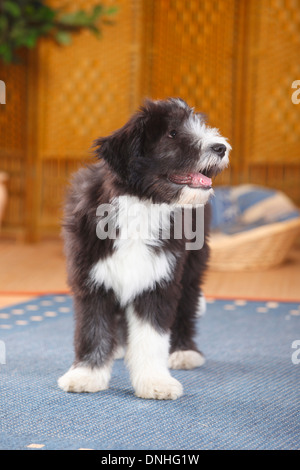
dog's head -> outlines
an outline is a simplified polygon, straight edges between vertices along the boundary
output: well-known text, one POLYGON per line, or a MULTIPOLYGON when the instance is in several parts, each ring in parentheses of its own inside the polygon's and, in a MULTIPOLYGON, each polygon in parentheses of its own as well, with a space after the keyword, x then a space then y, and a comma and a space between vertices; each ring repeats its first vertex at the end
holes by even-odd
POLYGON ((130 192, 140 197, 150 198, 154 203, 197 204, 206 203, 213 192, 211 179, 228 165, 228 156, 231 148, 226 139, 219 134, 218 130, 207 126, 203 114, 194 112, 184 101, 178 98, 171 98, 167 100, 152 101, 147 100, 144 105, 123 127, 107 137, 98 139, 95 143, 97 156, 106 160, 111 168, 126 186, 130 192))

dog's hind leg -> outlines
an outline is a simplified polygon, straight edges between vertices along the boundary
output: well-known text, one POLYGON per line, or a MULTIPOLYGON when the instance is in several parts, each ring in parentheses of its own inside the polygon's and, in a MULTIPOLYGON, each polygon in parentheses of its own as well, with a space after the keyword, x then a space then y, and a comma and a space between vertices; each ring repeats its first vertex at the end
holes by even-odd
POLYGON ((115 335, 115 330, 118 307, 112 293, 108 293, 101 289, 99 289, 83 297, 74 295, 74 304, 76 325, 75 330, 75 360, 73 366, 58 380, 58 384, 64 391, 71 392, 96 392, 108 388, 115 351, 117 347, 117 343, 115 335))
POLYGON ((170 368, 175 369, 191 369, 203 365, 205 361, 203 354, 199 351, 194 339, 196 331, 196 321, 199 316, 199 310, 201 299, 203 304, 203 299, 201 289, 201 279, 205 269, 208 255, 208 247, 205 243, 203 247, 200 251, 190 251, 186 259, 182 280, 182 295, 178 305, 175 322, 172 327, 171 338, 171 343, 170 354, 168 363, 170 368))

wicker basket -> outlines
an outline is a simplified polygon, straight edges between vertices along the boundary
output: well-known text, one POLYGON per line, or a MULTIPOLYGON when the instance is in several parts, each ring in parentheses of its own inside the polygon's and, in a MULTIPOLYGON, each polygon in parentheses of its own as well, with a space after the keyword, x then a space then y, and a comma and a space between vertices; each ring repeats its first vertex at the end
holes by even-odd
POLYGON ((249 231, 229 236, 225 235, 212 235, 210 243, 211 252, 210 269, 217 271, 226 271, 261 270, 266 269, 280 265, 286 258, 291 248, 300 232, 300 217, 291 221, 275 223, 259 227, 249 231))

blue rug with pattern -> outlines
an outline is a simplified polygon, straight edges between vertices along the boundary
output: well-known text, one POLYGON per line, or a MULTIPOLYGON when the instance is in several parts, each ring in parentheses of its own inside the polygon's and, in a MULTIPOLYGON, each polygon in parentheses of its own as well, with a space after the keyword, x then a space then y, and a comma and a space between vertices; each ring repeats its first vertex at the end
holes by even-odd
POLYGON ((205 366, 191 371, 171 371, 184 386, 184 395, 176 401, 143 400, 135 397, 123 359, 115 362, 109 390, 93 394, 67 394, 58 388, 57 380, 71 365, 73 358, 73 337, 72 298, 67 295, 49 295, 0 310, 0 449, 71 449, 126 450, 140 449, 151 450, 248 449, 300 449, 300 305, 295 303, 261 302, 238 300, 209 300, 207 314, 199 321, 198 342, 207 359, 205 366))

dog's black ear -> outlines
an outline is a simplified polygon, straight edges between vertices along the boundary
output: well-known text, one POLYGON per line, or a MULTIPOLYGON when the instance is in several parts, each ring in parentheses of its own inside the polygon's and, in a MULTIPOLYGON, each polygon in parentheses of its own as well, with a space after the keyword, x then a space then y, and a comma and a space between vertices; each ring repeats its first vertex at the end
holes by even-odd
POLYGON ((119 174, 122 178, 126 180, 128 175, 128 165, 131 159, 143 156, 144 134, 145 121, 146 117, 143 108, 140 111, 133 115, 125 125, 107 137, 97 139, 94 143, 95 153, 98 158, 103 158, 110 166, 113 170, 119 174))

